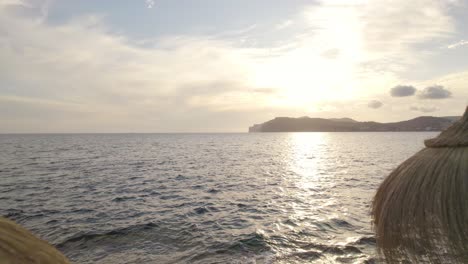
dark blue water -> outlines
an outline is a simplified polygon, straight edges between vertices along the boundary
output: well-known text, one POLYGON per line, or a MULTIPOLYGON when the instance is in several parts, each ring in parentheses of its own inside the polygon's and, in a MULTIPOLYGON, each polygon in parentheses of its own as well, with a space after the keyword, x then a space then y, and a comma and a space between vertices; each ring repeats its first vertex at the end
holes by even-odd
POLYGON ((380 182, 392 169, 423 146, 422 141, 437 134, 431 133, 275 133, 271 134, 118 134, 76 135, 0 135, 0 214, 18 222, 57 247, 75 263, 369 263, 378 262, 369 214, 372 195, 380 182))

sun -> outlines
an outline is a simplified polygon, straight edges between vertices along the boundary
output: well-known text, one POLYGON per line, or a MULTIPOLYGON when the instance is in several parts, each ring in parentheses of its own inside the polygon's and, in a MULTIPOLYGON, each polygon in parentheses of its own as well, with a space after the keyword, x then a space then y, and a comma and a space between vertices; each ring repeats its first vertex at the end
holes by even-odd
POLYGON ((296 40, 292 48, 288 49, 281 54, 266 58, 258 62, 254 67, 251 78, 254 85, 260 87, 273 87, 279 91, 280 96, 271 102, 277 105, 299 107, 303 107, 326 101, 340 101, 351 100, 356 96, 354 91, 359 88, 358 69, 364 55, 362 32, 362 24, 359 17, 354 9, 331 7, 306 11, 304 23, 318 24, 317 30, 312 34, 296 40))
POLYGON ((315 51, 304 48, 293 51, 281 58, 277 58, 258 68, 253 77, 255 85, 261 87, 272 87, 277 88, 279 96, 274 104, 286 106, 303 106, 318 102, 351 99, 353 96, 352 92, 356 82, 354 79, 354 64, 341 60, 329 60, 319 55, 317 55, 315 51))

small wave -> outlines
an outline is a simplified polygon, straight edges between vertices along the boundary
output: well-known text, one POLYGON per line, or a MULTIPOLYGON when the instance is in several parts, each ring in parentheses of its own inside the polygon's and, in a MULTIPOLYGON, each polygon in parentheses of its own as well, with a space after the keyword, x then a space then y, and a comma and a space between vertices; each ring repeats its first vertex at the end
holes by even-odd
POLYGON ((238 241, 229 246, 228 249, 231 250, 239 251, 239 250, 243 251, 252 252, 262 252, 271 250, 271 248, 268 242, 268 239, 264 235, 257 232, 256 232, 249 235, 245 238, 238 241))
POLYGON ((184 180, 188 179, 188 178, 180 174, 176 177, 174 178, 177 180, 184 180))
POLYGON ((335 255, 344 255, 351 254, 362 253, 362 251, 356 247, 347 245, 348 246, 329 246, 323 249, 323 252, 335 255))
POLYGON ((316 260, 322 258, 324 255, 322 253, 315 251, 304 251, 306 252, 301 252, 293 253, 280 257, 276 258, 279 260, 284 259, 288 260, 297 259, 295 260, 309 261, 316 260))
POLYGON ((163 195, 165 196, 160 196, 160 199, 164 200, 168 200, 180 198, 182 196, 176 195, 163 195))
MULTIPOLYGON (((239 240, 228 243, 218 243, 212 246, 207 250, 191 256, 185 259, 192 263, 205 263, 215 257, 215 259, 223 259, 225 255, 230 261, 234 258, 243 259, 239 263, 257 263, 248 261, 254 259, 258 256, 268 253, 270 257, 268 263, 306 263, 333 259, 340 263, 355 263, 363 257, 363 252, 355 246, 328 245, 324 244, 306 243, 298 241, 291 241, 284 237, 267 237, 260 233, 256 232, 244 236, 239 240), (284 252, 285 248, 284 245, 278 247, 278 239, 287 244, 294 243, 289 248, 293 252, 284 252)), ((372 258, 364 260, 364 263, 376 263, 372 258)), ((236 263, 238 262, 228 262, 231 263, 236 263)))
POLYGON ((140 167, 146 164, 145 163, 144 161, 143 161, 139 161, 135 162, 132 162, 127 165, 140 167))
POLYGON ((108 238, 112 238, 124 236, 131 234, 131 233, 146 232, 149 230, 159 227, 158 223, 149 222, 149 223, 138 225, 131 226, 123 228, 117 229, 102 233, 92 233, 94 232, 76 234, 61 242, 56 244, 57 248, 62 249, 66 247, 70 244, 78 243, 83 244, 91 241, 108 238))
POLYGON ((6 218, 16 221, 30 220, 32 219, 45 217, 54 214, 58 213, 60 211, 52 210, 41 210, 33 212, 26 212, 22 210, 14 209, 8 209, 4 212, 2 212, 2 215, 6 218))
POLYGON ((335 227, 343 228, 348 229, 350 230, 356 228, 353 225, 345 220, 341 219, 334 218, 329 220, 330 221, 332 226, 335 227))
POLYGON ((81 213, 79 214, 84 213, 82 214, 87 213, 91 213, 95 211, 91 209, 82 208, 84 209, 74 209, 68 212, 73 213, 81 213))
MULTIPOLYGON (((255 256, 267 252, 271 252, 271 248, 266 237, 259 233, 255 232, 250 234, 239 237, 239 239, 229 242, 219 242, 213 243, 205 250, 196 254, 192 255, 192 254, 185 259, 180 259, 181 262, 198 263, 203 263, 210 262, 209 259, 216 255, 216 259, 222 259, 226 256, 226 260, 232 260, 234 256, 244 257, 249 256, 255 256)), ((215 262, 218 263, 223 263, 221 262, 215 262)))
POLYGON ((200 214, 204 214, 210 211, 205 207, 199 207, 194 209, 195 213, 200 214))
POLYGON ((137 198, 135 197, 128 196, 125 196, 121 197, 117 197, 113 199, 112 200, 112 201, 117 202, 121 202, 129 200, 133 200, 137 198))
POLYGON ((354 244, 361 245, 369 245, 374 246, 376 243, 376 238, 371 236, 366 236, 368 237, 362 237, 352 243, 354 244))
POLYGON ((22 210, 14 209, 7 209, 6 212, 2 213, 2 215, 6 218, 10 219, 15 220, 19 218, 25 214, 26 213, 22 210))
POLYGON ((2 190, 2 194, 3 192, 4 194, 10 192, 17 190, 14 188, 10 188, 2 190))
POLYGON ((282 224, 294 227, 297 227, 298 225, 296 222, 291 219, 288 219, 282 222, 284 223, 282 224))

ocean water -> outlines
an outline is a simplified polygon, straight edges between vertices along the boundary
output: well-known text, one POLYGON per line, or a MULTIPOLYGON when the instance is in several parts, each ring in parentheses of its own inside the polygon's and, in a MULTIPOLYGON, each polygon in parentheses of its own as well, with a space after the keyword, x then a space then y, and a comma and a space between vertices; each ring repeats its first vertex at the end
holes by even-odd
POLYGON ((393 168, 423 147, 423 140, 436 136, 434 132, 411 132, 407 133, 276 133, 254 134, 113 134, 55 135, 0 135, 0 214, 18 222, 58 248, 75 263, 378 263, 369 213, 372 196, 379 184, 393 168))

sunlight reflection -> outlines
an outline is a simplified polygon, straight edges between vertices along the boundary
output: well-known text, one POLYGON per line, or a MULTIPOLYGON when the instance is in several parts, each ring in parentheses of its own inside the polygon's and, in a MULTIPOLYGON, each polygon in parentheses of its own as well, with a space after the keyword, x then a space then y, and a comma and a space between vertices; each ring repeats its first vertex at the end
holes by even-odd
POLYGON ((291 170, 301 177, 300 178, 302 188, 308 188, 316 186, 313 182, 315 181, 320 173, 319 167, 321 166, 320 161, 324 161, 327 154, 326 149, 328 138, 327 133, 292 133, 290 136, 290 162, 291 170))
MULTIPOLYGON (((335 182, 329 178, 330 172, 329 164, 331 153, 329 153, 330 149, 330 134, 326 133, 291 133, 289 136, 289 154, 288 165, 291 172, 290 177, 291 184, 295 186, 294 191, 291 195, 290 206, 290 213, 289 218, 296 223, 302 223, 297 226, 298 230, 308 230, 312 232, 320 231, 320 223, 329 221, 323 218, 323 213, 332 218, 337 217, 330 213, 330 208, 335 207, 336 201, 329 192, 335 182)), ((317 238, 306 235, 303 239, 313 242, 317 238)))

